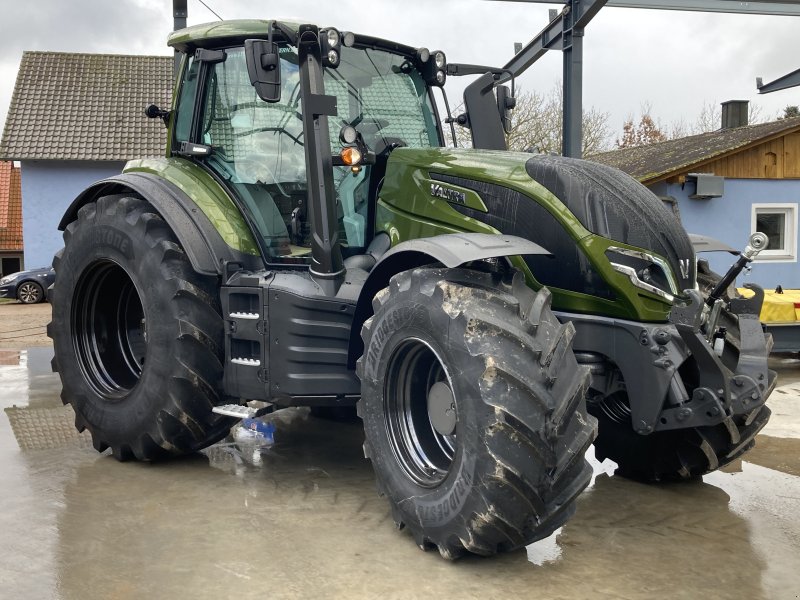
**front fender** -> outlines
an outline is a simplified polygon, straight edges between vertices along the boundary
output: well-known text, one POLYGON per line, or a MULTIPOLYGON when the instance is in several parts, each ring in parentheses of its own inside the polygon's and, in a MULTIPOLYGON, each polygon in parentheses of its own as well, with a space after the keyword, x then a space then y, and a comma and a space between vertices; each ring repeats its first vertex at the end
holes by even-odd
POLYGON ((351 334, 348 361, 351 368, 355 368, 355 362, 363 351, 363 343, 360 336, 361 325, 373 314, 372 300, 377 292, 389 285, 390 278, 399 272, 430 264, 440 263, 449 268, 454 268, 473 261, 532 254, 549 255, 549 251, 534 242, 517 236, 477 233, 455 233, 411 240, 400 243, 384 254, 372 269, 361 291, 356 307, 351 334))

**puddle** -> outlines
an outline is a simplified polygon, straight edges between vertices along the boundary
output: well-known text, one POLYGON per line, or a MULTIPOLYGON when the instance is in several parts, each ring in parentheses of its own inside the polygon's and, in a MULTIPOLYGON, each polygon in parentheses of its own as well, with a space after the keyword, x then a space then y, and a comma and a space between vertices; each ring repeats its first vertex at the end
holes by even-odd
POLYGON ((71 447, 86 448, 91 447, 91 438, 87 431, 80 435, 74 426, 74 412, 70 406, 64 406, 60 400, 60 381, 57 374, 52 372, 50 363, 54 351, 49 347, 37 347, 19 351, 0 351, 0 359, 16 353, 16 361, 9 360, 10 364, 0 366, 1 403, 20 450, 42 450, 71 447))
POLYGON ((386 598, 442 597, 447 598, 529 597, 590 598, 796 598, 800 585, 800 424, 796 383, 788 376, 771 404, 775 417, 745 460, 692 484, 643 485, 613 476, 614 463, 591 460, 595 473, 589 489, 579 497, 576 516, 554 534, 520 551, 490 559, 468 558, 453 564, 442 560, 436 552, 421 553, 407 532, 394 529, 387 501, 376 494, 372 471, 362 452, 363 433, 358 423, 340 423, 313 418, 304 408, 277 412, 275 444, 263 451, 227 440, 191 457, 158 464, 120 463, 88 447, 88 437, 75 433, 70 408, 61 405, 59 378, 50 372, 51 348, 0 353, 12 364, 0 365, 0 452, 5 453, 0 465, 0 537, 9 551, 0 556, 0 596, 32 598, 249 597, 266 593, 275 597, 386 598))

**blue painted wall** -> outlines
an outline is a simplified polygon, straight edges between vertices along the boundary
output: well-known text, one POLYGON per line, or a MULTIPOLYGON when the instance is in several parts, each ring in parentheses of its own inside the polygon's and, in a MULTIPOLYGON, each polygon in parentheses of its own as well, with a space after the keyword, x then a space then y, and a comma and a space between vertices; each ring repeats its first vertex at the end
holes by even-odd
MULTIPOLYGON (((683 225, 688 232, 708 235, 739 249, 743 249, 750 234, 752 205, 763 203, 798 203, 800 199, 800 180, 738 179, 724 179, 724 196, 717 198, 695 200, 688 197, 694 190, 694 184, 689 182, 684 186, 662 182, 649 187, 658 196, 671 196, 677 200, 683 225)), ((751 273, 740 276, 737 285, 749 282, 756 283, 766 288, 773 288, 780 285, 788 289, 800 289, 800 264, 796 262, 757 261, 753 265, 751 273)), ((700 255, 709 260, 712 269, 723 274, 735 260, 731 254, 714 252, 700 255)))
POLYGON ((125 162, 61 161, 21 161, 21 176, 23 207, 23 233, 26 269, 50 265, 54 254, 63 247, 62 233, 58 230, 57 226, 66 210, 79 193, 95 181, 120 173, 125 162))

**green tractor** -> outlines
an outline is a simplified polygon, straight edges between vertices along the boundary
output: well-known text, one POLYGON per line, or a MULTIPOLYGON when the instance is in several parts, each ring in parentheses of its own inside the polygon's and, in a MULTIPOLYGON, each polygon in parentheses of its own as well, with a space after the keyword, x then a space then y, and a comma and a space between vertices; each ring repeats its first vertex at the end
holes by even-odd
POLYGON ((183 55, 171 111, 150 107, 147 116, 163 119, 169 130, 166 157, 131 161, 122 174, 96 183, 76 198, 61 221, 66 246, 54 259, 53 320, 49 327, 65 402, 73 406, 78 430, 90 430, 95 448, 122 460, 150 461, 197 451, 226 437, 237 418, 257 416, 268 407, 356 407, 365 428, 364 450, 399 528, 406 527, 421 548, 435 547, 448 559, 469 552, 488 556, 542 539, 567 521, 592 474, 584 453, 596 438, 596 454, 616 460, 623 475, 650 481, 695 478, 729 462, 747 450, 771 413, 764 405, 776 379, 767 366, 768 343, 756 318, 763 293, 750 300, 723 298, 724 289, 758 249, 750 248, 710 294, 697 292, 695 251, 680 224, 647 189, 617 170, 580 160, 505 151, 504 131, 513 97, 497 69, 447 63, 443 53, 328 28, 278 21, 245 20, 192 27, 172 33, 168 44, 183 55), (441 119, 433 96, 450 75, 479 74, 465 92, 466 114, 441 119), (469 126, 475 149, 446 148, 447 123, 469 126))

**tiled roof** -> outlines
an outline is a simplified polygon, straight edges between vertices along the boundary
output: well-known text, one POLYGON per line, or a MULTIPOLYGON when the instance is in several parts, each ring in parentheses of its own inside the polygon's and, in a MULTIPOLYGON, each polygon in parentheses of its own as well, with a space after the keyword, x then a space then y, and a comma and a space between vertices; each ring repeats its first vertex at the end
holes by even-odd
POLYGON ((738 151, 776 137, 795 131, 800 131, 800 117, 796 117, 772 122, 731 129, 725 129, 666 141, 649 145, 607 152, 587 157, 590 160, 618 168, 645 183, 661 180, 671 175, 691 169, 695 165, 738 151))
POLYGON ((161 119, 147 119, 142 112, 151 103, 167 108, 171 97, 173 78, 173 58, 156 56, 63 53, 50 52, 25 52, 21 62, 0 146, 0 160, 123 160, 164 155, 166 132, 161 119))
POLYGON ((23 247, 22 230, 22 208, 20 171, 10 162, 0 162, 0 251, 22 251, 23 247))

